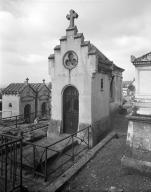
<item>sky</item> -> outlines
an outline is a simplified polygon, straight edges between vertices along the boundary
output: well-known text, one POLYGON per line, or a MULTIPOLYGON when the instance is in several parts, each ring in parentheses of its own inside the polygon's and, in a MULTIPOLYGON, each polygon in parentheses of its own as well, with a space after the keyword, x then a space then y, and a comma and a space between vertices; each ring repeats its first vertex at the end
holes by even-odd
POLYGON ((44 78, 48 83, 50 80, 48 73, 48 57, 53 51, 54 47, 60 43, 59 41, 60 37, 65 35, 70 22, 65 18, 71 8, 79 14, 79 18, 74 20, 79 32, 84 34, 85 40, 89 40, 103 53, 112 61, 117 65, 125 69, 123 76, 123 80, 132 80, 135 74, 135 70, 130 60, 131 55, 138 57, 151 51, 151 0, 0 0, 0 87, 6 86, 10 83, 24 82, 27 77, 29 78, 29 82, 41 82, 44 78))

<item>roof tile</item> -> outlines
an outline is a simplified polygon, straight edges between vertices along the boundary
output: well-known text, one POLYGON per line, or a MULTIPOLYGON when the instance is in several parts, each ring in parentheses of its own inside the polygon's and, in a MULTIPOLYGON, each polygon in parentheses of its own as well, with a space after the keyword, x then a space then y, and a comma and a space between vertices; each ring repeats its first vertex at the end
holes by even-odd
MULTIPOLYGON (((4 90, 3 88, 2 94, 20 94, 26 86, 26 84, 24 83, 13 83, 9 84, 4 90)), ((43 84, 44 83, 29 83, 29 84, 37 93, 39 91, 43 84)))

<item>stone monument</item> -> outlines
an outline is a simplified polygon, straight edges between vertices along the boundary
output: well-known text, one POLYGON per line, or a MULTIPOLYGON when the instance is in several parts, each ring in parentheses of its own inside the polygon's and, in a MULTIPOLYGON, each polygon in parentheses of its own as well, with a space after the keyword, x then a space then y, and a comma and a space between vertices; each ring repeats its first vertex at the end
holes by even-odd
POLYGON ((128 116, 128 121, 127 144, 127 149, 128 149, 125 155, 122 159, 122 164, 128 167, 133 168, 142 172, 147 172, 151 173, 151 52, 149 53, 144 55, 138 58, 131 56, 131 61, 135 67, 135 86, 136 88, 135 99, 133 103, 133 110, 132 114, 128 116))

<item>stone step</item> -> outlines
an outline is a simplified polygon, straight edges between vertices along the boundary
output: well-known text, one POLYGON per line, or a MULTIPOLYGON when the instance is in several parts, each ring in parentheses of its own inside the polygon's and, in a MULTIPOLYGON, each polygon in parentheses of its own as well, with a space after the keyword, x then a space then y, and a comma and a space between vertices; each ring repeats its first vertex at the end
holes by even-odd
POLYGON ((76 162, 83 156, 84 156, 84 153, 85 155, 88 149, 86 145, 80 145, 78 144, 74 146, 74 158, 72 158, 72 153, 73 153, 72 148, 69 149, 58 158, 56 157, 55 161, 51 162, 48 162, 47 171, 49 177, 48 178, 49 182, 52 182, 53 181, 67 170, 76 162), (67 156, 70 155, 71 155, 71 156, 67 156))
MULTIPOLYGON (((53 137, 53 136, 48 138, 44 138, 40 140, 33 143, 28 143, 30 144, 24 147, 23 148, 23 166, 26 167, 30 168, 34 168, 34 157, 35 159, 35 168, 39 166, 40 164, 44 164, 46 155, 45 151, 47 146, 47 162, 48 161, 54 161, 56 157, 57 157, 59 153, 63 153, 68 150, 72 147, 72 140, 69 138, 62 141, 61 141, 62 139, 67 137, 67 135, 62 135, 58 137, 57 136, 53 137), (50 145, 54 143, 56 143, 56 144, 50 147, 48 147, 50 145), (35 158, 34 155, 34 153, 35 154, 35 158), (59 142, 57 143, 55 142, 59 142), (35 153, 34 152, 35 149, 35 153)), ((73 144, 74 145, 78 144, 79 143, 75 140, 73 144)))
MULTIPOLYGON (((52 182, 67 170, 73 166, 73 164, 83 157, 86 153, 88 149, 86 149, 86 145, 77 144, 74 148, 76 155, 73 163, 73 158, 67 156, 66 154, 71 154, 72 156, 72 148, 67 149, 60 157, 61 158, 57 158, 58 156, 52 160, 50 157, 50 161, 48 160, 47 166, 47 170, 48 178, 46 182, 44 182, 44 178, 35 174, 34 182, 35 180, 36 182, 36 186, 43 186, 43 187, 51 183, 52 182), (85 149, 84 148, 87 150, 82 150, 82 152, 81 153, 81 149, 85 149)), ((23 169, 23 176, 24 180, 23 183, 28 186, 29 190, 31 190, 32 192, 33 186, 33 173, 28 169, 23 169)), ((35 183, 34 184, 35 186, 35 183)))

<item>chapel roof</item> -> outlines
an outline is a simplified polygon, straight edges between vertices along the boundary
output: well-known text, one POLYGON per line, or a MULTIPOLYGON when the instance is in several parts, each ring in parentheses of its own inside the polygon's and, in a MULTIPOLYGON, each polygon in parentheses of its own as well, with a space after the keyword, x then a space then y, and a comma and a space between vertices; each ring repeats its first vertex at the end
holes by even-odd
MULTIPOLYGON (((13 83, 9 84, 6 88, 3 89, 2 94, 20 94, 24 89, 27 85, 26 83, 13 83)), ((44 84, 42 83, 29 83, 28 85, 36 92, 38 92, 44 84)), ((45 86, 47 87, 46 84, 45 86)))
POLYGON ((12 83, 10 84, 5 88, 4 89, 2 92, 4 94, 16 94, 21 92, 26 86, 24 83, 12 83))
POLYGON ((35 91, 39 91, 41 87, 43 84, 44 83, 30 83, 31 86, 35 91))
POLYGON ((111 63, 111 62, 101 51, 97 48, 95 48, 97 47, 92 44, 90 44, 89 53, 89 54, 93 54, 93 53, 99 57, 100 61, 102 61, 106 63, 111 63))
POLYGON ((125 70, 121 68, 114 64, 113 61, 110 61, 97 47, 92 44, 90 44, 89 53, 90 55, 93 54, 97 55, 98 59, 98 71, 100 68, 104 68, 106 70, 110 70, 110 71, 114 70, 118 70, 122 72, 125 70))

